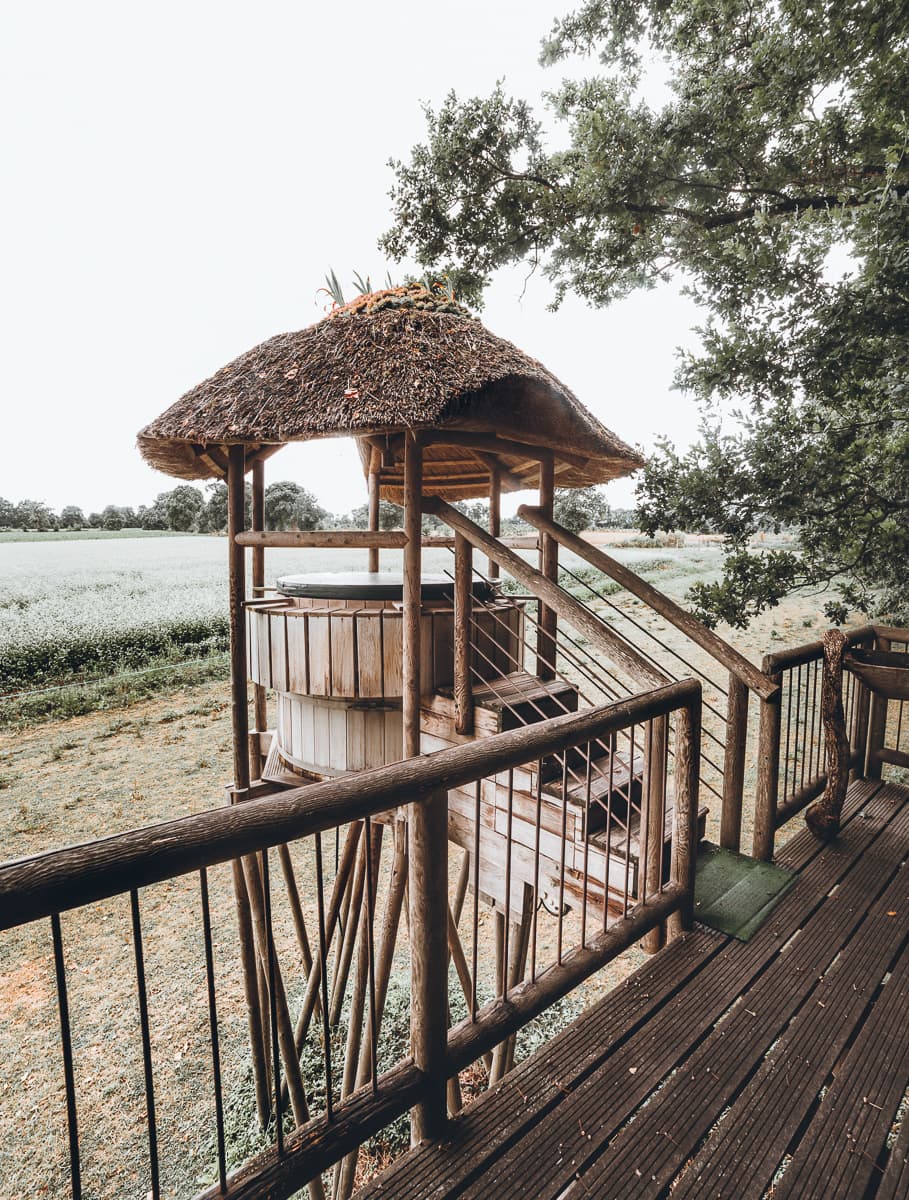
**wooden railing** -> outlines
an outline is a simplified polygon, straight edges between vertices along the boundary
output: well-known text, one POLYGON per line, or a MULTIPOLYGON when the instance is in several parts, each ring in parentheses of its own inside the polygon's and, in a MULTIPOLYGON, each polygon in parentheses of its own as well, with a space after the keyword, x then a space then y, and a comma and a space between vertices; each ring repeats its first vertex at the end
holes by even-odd
MULTIPOLYGON (((286 1197, 307 1186, 314 1197, 326 1194, 321 1173, 336 1165, 336 1195, 349 1194, 357 1148, 399 1116, 421 1105, 441 1124, 458 1099, 457 1074, 492 1053, 494 1071, 508 1066, 514 1033, 626 948, 666 921, 677 931, 691 922, 698 799, 699 684, 688 679, 609 706, 563 716, 382 768, 275 794, 255 789, 247 802, 0 866, 0 929, 5 963, 18 951, 31 972, 39 969, 41 938, 55 991, 60 1037, 56 1045, 46 1041, 37 1061, 16 1060, 16 1076, 36 1081, 43 1072, 62 1077, 68 1126, 68 1158, 46 1162, 55 1193, 90 1194, 174 1195, 188 1125, 196 1143, 211 1133, 210 1197, 286 1197), (439 805, 449 821, 423 823, 431 840, 411 862, 411 880, 432 861, 444 878, 451 836, 471 850, 470 869, 446 895, 449 942, 433 938, 434 921, 411 922, 409 994, 439 998, 413 1011, 412 1054, 387 1061, 381 1022, 392 967, 372 914, 401 903, 400 871, 378 871, 382 831, 390 821, 398 855, 406 844, 395 817, 409 806, 439 805), (267 986, 272 1120, 265 1148, 235 1169, 227 1113, 236 1110, 238 1077, 246 1077, 237 951, 225 914, 231 866, 239 857, 262 898, 255 946, 267 986), (301 967, 277 868, 283 846, 306 883, 296 898, 315 934, 310 965, 301 967), (138 1000, 137 1025, 115 1043, 120 1090, 99 1053, 98 994, 118 1011, 129 1006, 138 1000), (673 717, 672 760, 649 753, 650 780, 620 779, 618 741, 647 747, 673 717), (614 752, 599 845, 591 843, 593 746, 604 739, 614 752), (492 896, 505 914, 524 913, 521 944, 508 943, 514 926, 481 919, 481 905, 492 896), (179 980, 172 960, 174 939, 188 934, 199 961, 179 980), (340 912, 344 879, 361 872, 360 906, 340 912), (174 1029, 181 996, 195 1016, 179 1054, 174 1029), (354 943, 365 1008, 346 998, 354 943), (488 983, 491 949, 483 940, 498 931, 504 938, 499 968, 488 983), (99 942, 113 933, 120 957, 96 965, 99 942), (333 872, 322 838, 338 829, 342 836, 333 872), (318 1061, 318 1078, 306 1077, 298 1056, 304 1050, 318 1061), (675 818, 665 836, 667 792, 674 791, 675 818), (637 867, 631 871, 632 818, 637 823, 637 867), (448 990, 450 955, 460 993, 448 990), (185 1056, 188 1069, 177 1076, 171 1062, 185 1056), (111 1103, 124 1124, 103 1119, 111 1103), (467 1014, 449 1030, 450 1010, 467 1014), (552 916, 537 904, 548 893, 552 916), (343 1026, 347 1049, 336 1047, 343 1026), (657 830, 658 853, 647 844, 657 830)), ((18 1153, 51 1153, 40 1113, 23 1131, 18 1153)), ((249 1095, 245 1123, 255 1118, 255 1098, 249 1095)))
MULTIPOLYGON (((759 731, 759 755, 752 854, 759 859, 772 860, 776 830, 823 793, 827 780, 825 739, 820 707, 823 652, 821 640, 805 645, 765 656, 762 669, 778 687, 777 693, 761 701, 759 731)), ((853 771, 864 774, 871 706, 869 693, 850 672, 844 674, 843 702, 853 771)), ((874 626, 868 625, 847 632, 849 646, 873 648, 877 636, 874 626)))

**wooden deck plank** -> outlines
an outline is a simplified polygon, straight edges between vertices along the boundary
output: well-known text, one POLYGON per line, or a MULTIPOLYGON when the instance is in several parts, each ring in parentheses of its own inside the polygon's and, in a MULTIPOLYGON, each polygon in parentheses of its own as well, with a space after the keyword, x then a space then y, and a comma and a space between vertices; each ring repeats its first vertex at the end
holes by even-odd
POLYGON ((727 939, 711 931, 698 928, 672 944, 663 954, 655 957, 590 1011, 583 1024, 575 1022, 534 1055, 517 1066, 503 1081, 486 1093, 452 1123, 452 1140, 442 1144, 425 1143, 408 1153, 381 1176, 357 1192, 357 1200, 375 1197, 441 1198, 467 1183, 516 1139, 533 1127, 547 1111, 605 1059, 620 1041, 633 1035, 659 1008, 721 949, 727 939), (510 1112, 509 1122, 503 1122, 500 1114, 506 1107, 510 1112))
MULTIPOLYGON (((358 1200, 398 1197, 422 1198, 511 1196, 538 1197, 634 1196, 635 1200, 664 1193, 693 1150, 697 1151, 729 1099, 759 1086, 755 1072, 776 1037, 798 1039, 801 1020, 788 1024, 800 1005, 805 1030, 811 1008, 837 1001, 831 1011, 854 1030, 868 999, 841 996, 841 979, 866 966, 877 975, 885 942, 853 934, 866 917, 869 896, 883 892, 894 873, 909 832, 909 810, 899 811, 907 792, 866 782, 850 787, 846 823, 838 844, 823 849, 805 832, 789 842, 777 861, 801 871, 800 880, 747 945, 701 930, 669 947, 453 1121, 449 1143, 417 1147, 357 1194, 358 1200), (706 1082, 704 1106, 693 1113, 689 1090, 679 1084, 693 1066, 706 1082), (743 1010, 754 1002, 763 1006, 761 1032, 756 1038, 752 1019, 743 1010), (819 980, 837 952, 844 949, 846 969, 819 980), (639 1162, 629 1150, 639 1140, 644 1143, 639 1162), (797 928, 802 932, 782 954, 781 949, 797 928), (785 974, 798 967, 794 991, 785 974), (677 1125, 684 1124, 680 1146, 677 1125)), ((762 1193, 743 1189, 744 1174, 737 1175, 736 1197, 762 1193)), ((815 1044, 806 1034, 797 1046, 809 1054, 815 1044)), ((688 1172, 678 1183, 691 1192, 695 1176, 688 1172)), ((891 1174, 899 1183, 902 1160, 895 1156, 891 1174)), ((830 1057, 830 1048, 821 1039, 816 1045, 830 1057)), ((781 1135, 764 1157, 772 1158, 781 1135)), ((889 894, 880 903, 895 903, 889 894)))
POLYGON ((903 1200, 909 1193, 909 1110, 904 1115, 894 1143, 890 1151, 889 1158, 874 1200, 903 1200))
POLYGON ((821 854, 817 843, 794 848, 793 857, 806 855, 805 886, 791 890, 775 911, 772 918, 747 944, 728 942, 697 981, 697 987, 686 988, 660 1010, 634 1040, 617 1049, 602 1072, 590 1078, 560 1104, 556 1129, 536 1132, 531 1146, 521 1143, 505 1154, 465 1196, 480 1198, 521 1184, 521 1196, 558 1196, 664 1079, 674 1072, 742 993, 743 986, 759 975, 796 928, 816 910, 827 891, 854 865, 856 855, 868 846, 885 825, 893 810, 888 802, 875 808, 873 800, 864 804, 869 819, 849 824, 843 836, 855 853, 821 854))
POLYGON ((810 1196, 819 1181, 823 1183, 823 1195, 833 1200, 862 1196, 882 1174, 878 1163, 909 1078, 909 1041, 906 1037, 906 1017, 909 1010, 909 956, 905 935, 899 940, 899 931, 904 931, 909 868, 902 868, 890 909, 877 916, 881 931, 868 930, 868 937, 885 942, 902 941, 901 952, 890 976, 835 1071, 835 1075, 774 1193, 783 1200, 810 1196))
POLYGON ((753 985, 742 992, 741 1002, 685 1062, 648 1108, 646 1118, 625 1127, 585 1175, 585 1183, 595 1191, 608 1181, 611 1200, 640 1197, 639 1181, 642 1176, 655 1191, 667 1186, 704 1139, 730 1099, 736 1095, 799 1007, 807 1001, 818 979, 860 923, 869 902, 880 894, 901 858, 909 831, 909 807, 901 809, 858 859, 820 909, 753 985))
MULTIPOLYGON (((771 1048, 760 1067, 672 1189, 674 1200, 690 1197, 724 1197, 731 1185, 741 1190, 740 1180, 748 1178, 747 1193, 761 1196, 770 1185, 781 1161, 844 1051, 865 1028, 863 1023, 881 982, 905 942, 905 929, 886 914, 905 905, 906 871, 901 871, 873 906, 829 971, 824 974, 781 1038, 771 1048)), ((786 1194, 777 1186, 774 1196, 786 1194)), ((862 1195, 861 1189, 846 1194, 862 1195)))

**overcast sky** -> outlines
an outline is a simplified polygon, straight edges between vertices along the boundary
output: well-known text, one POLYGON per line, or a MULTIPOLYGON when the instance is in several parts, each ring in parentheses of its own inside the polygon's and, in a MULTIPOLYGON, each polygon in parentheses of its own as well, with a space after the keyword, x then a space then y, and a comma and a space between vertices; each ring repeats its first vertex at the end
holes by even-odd
MULTIPOLYGON (((155 5, 36 0, 4 5, 0 35, 0 101, 2 105, 2 423, 4 448, 0 495, 96 509, 107 503, 144 504, 175 482, 145 466, 134 445, 138 429, 220 366, 271 334, 308 325, 322 315, 324 299, 316 294, 330 265, 346 285, 354 269, 383 279, 387 266, 375 243, 389 223, 390 156, 404 157, 424 131, 421 102, 438 103, 451 87, 463 95, 488 92, 501 77, 512 92, 535 100, 562 72, 537 66, 538 45, 556 15, 573 7, 548 0, 463 0, 448 6, 426 0, 240 3, 160 0, 155 5)), ((571 301, 556 314, 547 313, 548 286, 534 279, 522 299, 523 273, 501 276, 488 298, 484 322, 553 369, 610 429, 646 448, 662 433, 687 442, 697 422, 693 402, 670 389, 676 346, 693 343, 694 307, 673 289, 640 294, 605 312, 571 301)), ((268 464, 269 478, 295 478, 335 512, 362 502, 365 491, 352 443, 347 438, 289 448, 268 464)), ((612 503, 628 503, 632 489, 624 480, 607 489, 612 503)))

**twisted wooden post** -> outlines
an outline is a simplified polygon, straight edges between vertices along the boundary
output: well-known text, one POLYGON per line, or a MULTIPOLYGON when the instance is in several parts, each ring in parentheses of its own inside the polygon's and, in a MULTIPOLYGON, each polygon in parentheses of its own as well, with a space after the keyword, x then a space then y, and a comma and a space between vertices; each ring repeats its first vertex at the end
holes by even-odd
POLYGON ((850 750, 842 698, 843 660, 848 643, 846 636, 840 630, 832 629, 824 633, 821 706, 827 756, 827 783, 822 797, 807 809, 805 819, 809 829, 820 839, 826 841, 834 839, 839 833, 842 807, 848 787, 850 770, 850 750))

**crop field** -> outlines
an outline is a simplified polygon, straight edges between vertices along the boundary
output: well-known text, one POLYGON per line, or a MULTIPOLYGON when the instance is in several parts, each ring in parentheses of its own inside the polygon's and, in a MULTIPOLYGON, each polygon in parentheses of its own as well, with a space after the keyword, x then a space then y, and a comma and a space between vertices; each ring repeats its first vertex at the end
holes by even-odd
MULTIPOLYGON (((138 537, 122 538, 15 540, 0 543, 0 724, 40 717, 74 715, 109 703, 111 682, 144 671, 204 669, 205 678, 225 671, 228 642, 226 541, 218 537, 138 537), (83 689, 80 696, 71 695, 71 685, 103 685, 99 701, 83 689)), ((269 551, 266 577, 297 571, 364 569, 362 551, 269 551)), ((677 575, 675 561, 665 558, 665 551, 632 549, 620 552, 622 557, 643 567, 677 575)), ((451 553, 434 549, 426 552, 426 570, 451 571, 451 553)), ((717 548, 707 547, 703 555, 690 565, 695 571, 715 565, 717 548)), ((383 567, 399 567, 400 556, 389 552, 383 559, 383 567)))

